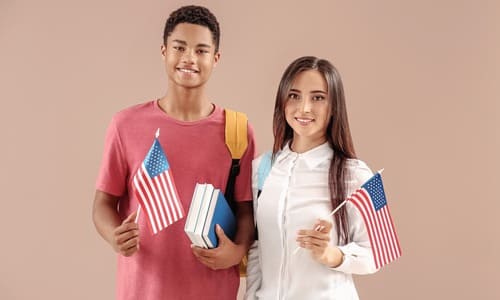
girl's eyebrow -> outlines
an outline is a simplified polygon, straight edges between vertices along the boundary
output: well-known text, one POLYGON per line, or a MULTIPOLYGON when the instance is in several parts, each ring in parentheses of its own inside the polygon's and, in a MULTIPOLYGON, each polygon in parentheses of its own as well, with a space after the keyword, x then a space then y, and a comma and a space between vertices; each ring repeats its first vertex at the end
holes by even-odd
POLYGON ((313 93, 317 93, 326 94, 328 93, 322 90, 314 90, 310 92, 313 93))
MULTIPOLYGON (((327 95, 326 94, 328 93, 322 90, 313 90, 309 93, 319 93, 327 95)), ((301 93, 301 91, 297 89, 292 89, 294 88, 290 89, 290 92, 294 92, 301 93)))

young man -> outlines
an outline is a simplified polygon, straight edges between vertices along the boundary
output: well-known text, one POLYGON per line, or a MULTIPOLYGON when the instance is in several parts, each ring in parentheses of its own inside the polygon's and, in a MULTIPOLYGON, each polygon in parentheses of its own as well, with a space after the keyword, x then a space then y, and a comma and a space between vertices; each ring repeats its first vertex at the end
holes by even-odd
POLYGON ((93 215, 93 220, 98 231, 118 254, 117 299, 236 299, 239 283, 238 264, 246 252, 253 238, 253 222, 251 186, 251 162, 254 156, 255 148, 252 128, 248 127, 248 147, 240 162, 240 172, 236 179, 234 197, 237 202, 238 229, 234 242, 227 238, 221 229, 217 231, 220 243, 218 248, 209 250, 194 247, 184 232, 185 217, 155 235, 149 231, 145 213, 140 214, 137 225, 135 221, 138 201, 133 192, 132 178, 152 144, 156 129, 161 128, 159 138, 169 162, 184 211, 188 211, 196 182, 209 183, 225 191, 231 162, 231 157, 224 141, 224 110, 210 101, 206 93, 206 84, 219 59, 219 25, 214 15, 204 7, 187 6, 174 11, 169 17, 166 23, 161 51, 168 77, 167 93, 163 98, 134 106, 117 113, 113 118, 107 132, 102 163, 96 186, 93 215))

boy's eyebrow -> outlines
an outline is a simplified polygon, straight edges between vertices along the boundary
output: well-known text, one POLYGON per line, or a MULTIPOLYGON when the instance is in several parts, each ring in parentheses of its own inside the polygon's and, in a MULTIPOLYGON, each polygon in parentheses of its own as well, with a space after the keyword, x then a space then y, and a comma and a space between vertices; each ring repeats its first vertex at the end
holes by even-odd
POLYGON ((172 41, 175 42, 176 42, 183 45, 187 45, 187 42, 186 42, 182 40, 175 39, 175 40, 172 41))
POLYGON ((211 46, 207 44, 206 44, 201 43, 196 46, 198 47, 207 48, 211 48, 211 46))
MULTIPOLYGON (((187 42, 182 40, 181 40, 176 39, 172 41, 175 42, 176 42, 184 46, 187 46, 187 42)), ((211 48, 211 46, 207 44, 202 43, 198 43, 200 44, 197 44, 197 47, 207 48, 211 48)))

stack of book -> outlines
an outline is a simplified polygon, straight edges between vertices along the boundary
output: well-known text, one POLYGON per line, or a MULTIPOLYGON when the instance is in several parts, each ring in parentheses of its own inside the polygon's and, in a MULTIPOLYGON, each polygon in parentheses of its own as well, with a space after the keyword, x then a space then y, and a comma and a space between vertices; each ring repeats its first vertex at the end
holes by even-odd
POLYGON ((236 230, 236 219, 223 194, 220 190, 215 188, 212 184, 202 183, 197 183, 194 190, 191 203, 187 217, 184 230, 194 245, 204 248, 214 248, 218 246, 218 240, 215 231, 215 225, 217 224, 221 226, 227 236, 233 240, 236 230))

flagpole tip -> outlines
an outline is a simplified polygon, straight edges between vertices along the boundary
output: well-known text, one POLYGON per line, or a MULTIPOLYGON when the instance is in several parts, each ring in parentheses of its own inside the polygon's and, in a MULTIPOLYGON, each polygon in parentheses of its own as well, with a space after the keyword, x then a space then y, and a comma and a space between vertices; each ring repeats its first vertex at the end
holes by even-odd
POLYGON ((155 137, 158 138, 160 133, 160 128, 158 128, 155 134, 155 137))
POLYGON ((380 169, 377 173, 382 174, 382 173, 384 170, 384 168, 380 169))

